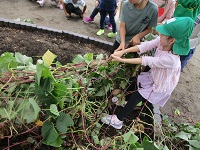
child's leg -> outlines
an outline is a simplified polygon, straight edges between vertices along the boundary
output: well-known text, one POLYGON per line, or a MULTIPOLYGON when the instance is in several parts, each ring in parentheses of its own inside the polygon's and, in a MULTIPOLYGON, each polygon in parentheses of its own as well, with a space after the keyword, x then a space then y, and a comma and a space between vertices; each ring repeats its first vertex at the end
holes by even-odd
POLYGON ((97 7, 95 7, 92 12, 90 16, 91 19, 94 19, 97 14, 98 14, 99 10, 97 7))
POLYGON ((72 3, 69 3, 65 5, 66 10, 69 15, 72 15, 70 14, 74 11, 74 7, 72 3))
POLYGON ((117 32, 115 18, 114 19, 115 14, 114 16, 114 11, 109 11, 108 14, 109 14, 110 22, 112 25, 112 29, 113 33, 116 33, 117 32))
POLYGON ((141 94, 137 91, 135 92, 134 92, 130 95, 128 99, 125 100, 128 101, 126 105, 122 108, 120 112, 116 114, 118 119, 121 121, 123 121, 123 119, 129 115, 139 102, 146 100, 140 95, 141 94))
POLYGON ((181 70, 182 72, 185 66, 186 66, 188 61, 193 55, 196 49, 197 48, 193 48, 192 50, 191 48, 188 54, 189 55, 181 56, 180 55, 181 65, 181 70))
POLYGON ((80 15, 82 14, 82 10, 78 7, 79 8, 74 8, 74 9, 73 13, 79 16, 79 17, 83 17, 80 15))
POLYGON ((104 29, 104 23, 107 13, 105 10, 100 10, 100 29, 104 29))

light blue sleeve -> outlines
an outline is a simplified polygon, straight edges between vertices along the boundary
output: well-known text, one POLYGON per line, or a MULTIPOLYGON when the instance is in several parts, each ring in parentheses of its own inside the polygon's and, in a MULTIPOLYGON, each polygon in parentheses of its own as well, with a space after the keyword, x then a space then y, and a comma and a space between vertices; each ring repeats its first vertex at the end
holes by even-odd
POLYGON ((125 8, 126 10, 126 7, 123 2, 121 11, 120 20, 121 22, 125 22, 124 11, 125 8))

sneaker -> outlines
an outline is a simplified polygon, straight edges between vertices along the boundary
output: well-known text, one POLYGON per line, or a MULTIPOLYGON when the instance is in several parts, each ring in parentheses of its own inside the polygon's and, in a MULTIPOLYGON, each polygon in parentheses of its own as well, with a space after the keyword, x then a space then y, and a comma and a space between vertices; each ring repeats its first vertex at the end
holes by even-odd
POLYGON ((37 3, 42 7, 44 3, 44 0, 38 0, 37 3))
POLYGON ((120 121, 117 117, 116 115, 108 115, 108 114, 104 116, 101 120, 102 122, 108 125, 110 125, 116 129, 121 129, 123 124, 123 121, 120 121))
POLYGON ((63 8, 62 4, 59 2, 58 1, 57 6, 58 8, 62 10, 63 8))
POLYGON ((117 35, 117 31, 116 33, 110 32, 112 33, 108 33, 107 36, 110 38, 115 37, 117 35))
POLYGON ((86 23, 94 22, 94 19, 93 19, 89 17, 88 18, 84 18, 83 22, 84 21, 86 23))
POLYGON ((107 28, 112 30, 112 24, 109 24, 108 26, 109 27, 107 28))
POLYGON ((103 34, 104 34, 104 30, 102 29, 100 29, 96 34, 99 36, 103 34))

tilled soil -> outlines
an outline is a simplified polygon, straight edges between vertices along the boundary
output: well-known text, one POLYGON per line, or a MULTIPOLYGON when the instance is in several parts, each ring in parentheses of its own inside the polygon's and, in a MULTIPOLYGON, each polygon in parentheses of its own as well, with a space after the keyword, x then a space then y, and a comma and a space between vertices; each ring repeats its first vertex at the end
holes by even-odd
POLYGON ((77 40, 68 39, 65 37, 52 35, 47 33, 41 33, 37 31, 28 31, 13 29, 12 28, 0 27, 0 55, 4 53, 5 52, 13 52, 11 53, 19 52, 24 55, 26 55, 33 58, 33 60, 37 60, 39 58, 48 50, 52 51, 56 56, 57 54, 57 59, 60 63, 64 65, 65 64, 72 61, 72 60, 77 54, 81 54, 82 55, 88 53, 92 53, 97 54, 102 53, 106 53, 106 51, 95 46, 91 44, 84 44, 77 40))

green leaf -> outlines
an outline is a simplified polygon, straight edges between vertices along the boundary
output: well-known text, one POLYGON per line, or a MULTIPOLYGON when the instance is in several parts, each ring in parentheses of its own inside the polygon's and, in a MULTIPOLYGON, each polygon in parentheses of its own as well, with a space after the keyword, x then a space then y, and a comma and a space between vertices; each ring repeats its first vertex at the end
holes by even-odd
POLYGON ((195 127, 200 128, 200 123, 197 123, 195 126, 195 127))
POLYGON ((36 72, 37 70, 36 75, 36 82, 39 86, 40 85, 40 81, 43 73, 43 70, 48 70, 48 68, 42 64, 37 63, 36 68, 36 72))
POLYGON ((99 54, 96 56, 96 60, 100 60, 104 58, 104 55, 103 54, 99 54))
POLYGON ((140 107, 141 105, 142 107, 142 102, 143 101, 139 102, 136 106, 140 107))
POLYGON ((130 144, 135 144, 139 139, 134 133, 133 131, 130 131, 128 132, 123 135, 123 139, 125 143, 130 144))
POLYGON ((40 101, 49 105, 52 104, 56 104, 58 102, 57 99, 52 93, 54 89, 54 81, 51 77, 45 78, 42 77, 40 80, 40 84, 39 86, 36 82, 35 85, 35 93, 38 97, 40 101))
POLYGON ((59 132, 63 133, 63 134, 67 132, 68 128, 69 127, 74 125, 74 123, 71 117, 69 116, 71 115, 66 114, 62 112, 61 112, 59 117, 57 118, 56 123, 56 127, 59 132))
POLYGON ((196 148, 199 148, 200 150, 200 141, 198 140, 188 140, 189 144, 196 148))
POLYGON ((33 61, 31 57, 29 57, 25 56, 27 55, 22 55, 21 53, 17 52, 15 54, 16 61, 21 64, 24 65, 29 65, 30 62, 32 65, 33 61))
POLYGON ((48 145, 51 145, 49 146, 57 147, 61 147, 62 143, 62 140, 60 136, 58 136, 56 140, 48 145))
POLYGON ((63 84, 59 83, 55 83, 55 86, 53 91, 53 95, 56 97, 62 97, 66 96, 67 90, 66 86, 63 84))
POLYGON ((32 106, 34 110, 34 119, 37 119, 38 115, 40 111, 41 110, 39 106, 35 100, 36 99, 30 98, 29 97, 29 101, 32 106))
POLYGON ((55 104, 51 104, 50 107, 50 112, 55 115, 58 116, 59 116, 59 113, 56 105, 55 104))
POLYGON ((144 149, 145 150, 159 150, 159 149, 155 142, 151 141, 146 137, 145 136, 142 142, 142 146, 144 149))
POLYGON ((86 61, 84 59, 83 57, 83 55, 82 57, 79 53, 73 60, 72 62, 75 64, 81 63, 86 61))
POLYGON ((191 138, 191 134, 189 133, 187 133, 182 131, 180 132, 176 135, 174 136, 180 138, 187 141, 191 138))
POLYGON ((36 120, 41 109, 40 108, 35 100, 36 99, 30 98, 29 99, 29 104, 27 105, 22 113, 23 113, 22 116, 23 114, 23 119, 25 119, 27 123, 30 123, 35 121, 36 120))
POLYGON ((0 58, 0 70, 1 72, 5 72, 9 70, 11 68, 16 68, 18 64, 15 57, 14 58, 13 53, 11 53, 5 52, 7 53, 3 53, 0 58))
POLYGON ((48 121, 46 121, 43 125, 41 130, 43 139, 43 143, 47 145, 59 147, 60 145, 61 147, 62 141, 57 132, 53 124, 48 121))
POLYGON ((91 53, 87 53, 89 54, 85 54, 84 57, 86 63, 89 64, 93 59, 93 54, 91 53))
POLYGON ((100 90, 94 95, 97 96, 104 96, 106 93, 105 94, 104 90, 100 90))

